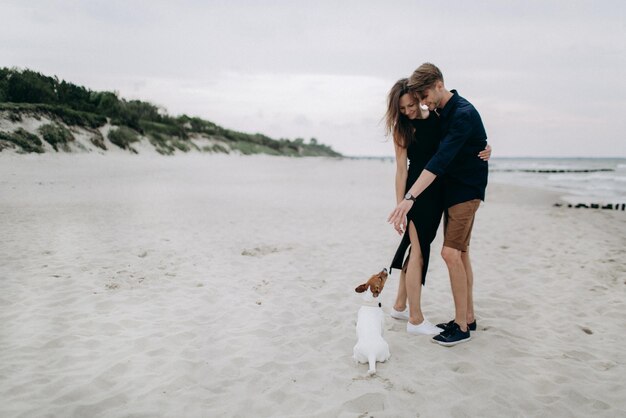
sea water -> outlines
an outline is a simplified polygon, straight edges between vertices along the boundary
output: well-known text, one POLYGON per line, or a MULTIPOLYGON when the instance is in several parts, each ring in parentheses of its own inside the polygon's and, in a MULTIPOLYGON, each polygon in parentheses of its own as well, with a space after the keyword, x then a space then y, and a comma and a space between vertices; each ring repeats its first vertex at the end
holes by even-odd
POLYGON ((598 204, 602 205, 626 203, 626 158, 492 158, 489 162, 490 169, 489 181, 503 183, 523 185, 542 188, 558 192, 564 201, 571 204, 598 204))

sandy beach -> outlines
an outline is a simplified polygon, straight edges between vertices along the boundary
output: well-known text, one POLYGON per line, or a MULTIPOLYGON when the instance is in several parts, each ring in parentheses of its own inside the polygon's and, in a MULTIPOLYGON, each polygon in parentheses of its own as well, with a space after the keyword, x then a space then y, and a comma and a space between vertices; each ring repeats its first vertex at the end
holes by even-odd
MULTIPOLYGON (((0 417, 599 417, 626 416, 626 213, 556 208, 557 194, 492 182, 477 216, 472 243, 478 328, 470 342, 449 349, 432 344, 429 338, 407 335, 404 322, 386 317, 385 333, 392 359, 377 366, 378 374, 368 378, 366 365, 355 365, 352 359, 359 298, 353 289, 389 263, 400 239, 385 219, 394 207, 394 163, 375 160, 187 155, 4 155, 0 155, 0 417)), ((432 322, 448 321, 454 313, 447 271, 439 255, 441 233, 434 244, 427 285, 423 293, 423 311, 432 322)), ((395 270, 381 296, 384 311, 390 312, 399 278, 395 270)))

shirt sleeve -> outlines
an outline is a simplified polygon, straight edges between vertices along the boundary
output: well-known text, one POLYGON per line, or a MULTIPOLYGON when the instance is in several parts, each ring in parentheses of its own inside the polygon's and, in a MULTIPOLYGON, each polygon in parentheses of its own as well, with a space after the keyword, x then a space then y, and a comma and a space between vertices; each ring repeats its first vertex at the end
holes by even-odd
POLYGON ((441 141, 437 151, 427 164, 425 169, 438 176, 443 175, 449 165, 459 152, 471 135, 471 116, 464 112, 455 114, 455 119, 452 123, 448 131, 441 141))

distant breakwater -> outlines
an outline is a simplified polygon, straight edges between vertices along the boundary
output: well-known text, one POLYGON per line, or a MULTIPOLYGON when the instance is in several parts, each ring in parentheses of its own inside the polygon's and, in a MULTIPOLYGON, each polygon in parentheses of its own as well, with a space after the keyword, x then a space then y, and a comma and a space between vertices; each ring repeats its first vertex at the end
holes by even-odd
POLYGON ((606 168, 600 168, 598 169, 490 169, 490 171, 495 172, 516 172, 539 173, 582 173, 605 172, 614 172, 616 169, 606 168))
POLYGON ((579 208, 590 209, 616 210, 621 211, 626 211, 626 203, 607 204, 591 203, 588 204, 586 203, 570 204, 556 203, 552 206, 559 207, 563 207, 579 209, 579 208))

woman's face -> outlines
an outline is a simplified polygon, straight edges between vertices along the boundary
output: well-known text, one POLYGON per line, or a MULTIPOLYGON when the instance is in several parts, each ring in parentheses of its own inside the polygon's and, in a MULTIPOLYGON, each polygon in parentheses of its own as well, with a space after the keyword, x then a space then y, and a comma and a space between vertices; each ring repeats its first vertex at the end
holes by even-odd
POLYGON ((399 102, 400 112, 404 115, 409 119, 416 119, 418 116, 420 111, 418 102, 412 95, 407 93, 401 96, 399 102))

